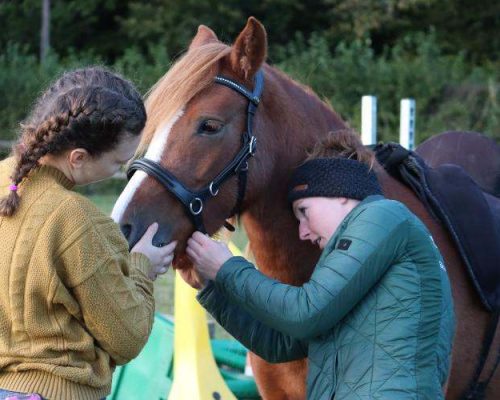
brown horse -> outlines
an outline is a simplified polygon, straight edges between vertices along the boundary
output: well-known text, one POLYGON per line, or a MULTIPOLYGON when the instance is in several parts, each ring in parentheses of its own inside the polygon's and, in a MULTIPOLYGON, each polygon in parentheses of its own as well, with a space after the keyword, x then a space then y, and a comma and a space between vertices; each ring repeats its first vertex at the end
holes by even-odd
MULTIPOLYGON (((260 270, 267 275, 289 284, 300 285, 310 277, 319 253, 310 244, 299 241, 296 222, 286 200, 287 183, 292 171, 305 157, 305 150, 328 132, 347 127, 330 106, 321 101, 311 90, 293 81, 281 72, 265 63, 267 48, 265 28, 251 17, 232 46, 222 44, 208 27, 200 26, 186 53, 150 91, 147 101, 148 120, 138 154, 158 163, 175 176, 174 180, 193 190, 207 187, 242 148, 242 133, 246 130, 248 119, 247 107, 250 100, 235 88, 213 83, 217 74, 239 83, 240 87, 253 89, 255 76, 259 70, 263 71, 265 86, 251 128, 258 139, 256 155, 249 159, 245 192, 237 210, 249 238, 250 246, 260 270)), ((451 370, 446 399, 457 399, 467 388, 475 368, 489 317, 475 293, 460 259, 447 234, 429 215, 411 191, 390 177, 377 165, 379 178, 387 197, 402 201, 425 222, 431 231, 445 258, 453 288, 457 322, 451 370)), ((195 228, 178 195, 167 192, 158 179, 147 175, 143 170, 137 170, 114 207, 113 216, 120 224, 132 246, 152 222, 159 221, 160 228, 154 239, 155 244, 161 245, 175 239, 179 241, 175 263, 176 268, 191 268, 184 253, 185 243, 195 228)), ((269 364, 253 355, 251 361, 259 389, 264 399, 305 399, 306 360, 276 365, 269 364)), ((211 187, 212 195, 203 203, 190 204, 196 213, 200 210, 203 223, 209 233, 215 233, 234 212, 241 192, 241 167, 216 188, 211 187)), ((489 398, 500 398, 500 381, 497 372, 488 389, 489 398)))

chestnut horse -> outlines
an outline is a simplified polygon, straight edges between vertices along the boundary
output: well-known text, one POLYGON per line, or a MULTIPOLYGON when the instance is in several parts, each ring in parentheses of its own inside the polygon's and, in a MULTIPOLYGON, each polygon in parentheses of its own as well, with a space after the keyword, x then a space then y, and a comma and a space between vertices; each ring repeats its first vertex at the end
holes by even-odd
MULTIPOLYGON (((345 129, 346 125, 329 105, 320 100, 310 89, 295 82, 278 70, 266 64, 267 42, 265 29, 257 20, 251 17, 231 47, 221 43, 210 28, 200 26, 187 51, 157 83, 151 90, 146 103, 148 119, 138 153, 169 171, 170 178, 153 177, 146 174, 147 164, 137 169, 113 209, 113 218, 118 221, 131 246, 137 241, 152 222, 157 221, 160 229, 152 242, 160 246, 175 239, 179 241, 174 266, 181 269, 192 268, 184 253, 185 245, 195 226, 186 207, 190 207, 208 233, 213 234, 235 213, 240 217, 248 236, 251 250, 261 271, 271 277, 292 285, 301 285, 309 279, 319 254, 312 244, 299 241, 296 222, 286 199, 287 183, 292 172, 304 159, 308 148, 330 131, 345 129), (214 187, 208 185, 239 153, 242 146, 250 153, 214 187), (185 198, 189 190, 211 193, 204 201, 186 202, 185 198), (258 140, 255 156, 247 159, 255 149, 243 138, 247 130, 253 131, 258 140), (263 72, 264 88, 262 94, 255 93, 254 82, 259 70, 263 72), (177 187, 177 194, 165 190, 161 178, 168 187, 177 187), (236 82, 238 87, 232 86, 227 81, 236 82), (216 75, 226 81, 216 80, 216 75)), ((411 191, 387 175, 380 166, 376 167, 385 195, 403 202, 424 221, 431 231, 445 259, 452 284, 457 321, 447 399, 457 399, 467 389, 477 363, 489 316, 479 301, 460 259, 446 232, 429 215, 411 191)), ((271 365, 252 354, 251 362, 260 392, 264 399, 305 399, 306 360, 271 365)), ((497 371, 488 388, 488 398, 500 398, 500 382, 497 371)))

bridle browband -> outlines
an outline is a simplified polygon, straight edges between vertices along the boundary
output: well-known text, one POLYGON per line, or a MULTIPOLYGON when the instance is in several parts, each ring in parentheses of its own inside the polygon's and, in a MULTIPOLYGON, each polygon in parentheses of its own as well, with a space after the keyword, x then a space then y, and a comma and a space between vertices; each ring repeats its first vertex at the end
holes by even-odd
MULTIPOLYGON (((182 203, 196 229, 206 234, 202 213, 205 201, 209 198, 217 196, 220 186, 233 175, 238 176, 238 193, 236 203, 228 218, 240 212, 246 189, 248 166, 248 159, 255 154, 257 138, 253 134, 252 130, 254 117, 263 91, 264 83, 263 73, 259 69, 254 78, 254 88, 253 92, 234 81, 224 76, 216 76, 213 81, 234 90, 248 99, 246 131, 242 135, 242 147, 236 155, 222 171, 203 188, 197 191, 189 189, 183 184, 170 172, 157 162, 144 158, 138 159, 132 162, 127 171, 127 176, 129 180, 136 170, 142 170, 157 180, 182 203)), ((226 220, 225 226, 231 230, 235 230, 226 220)))

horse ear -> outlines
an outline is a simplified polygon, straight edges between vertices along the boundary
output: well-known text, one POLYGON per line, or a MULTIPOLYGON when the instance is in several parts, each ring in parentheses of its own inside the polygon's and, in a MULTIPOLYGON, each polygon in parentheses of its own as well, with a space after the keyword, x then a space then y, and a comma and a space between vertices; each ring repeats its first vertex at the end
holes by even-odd
POLYGON ((197 48, 198 47, 207 44, 211 42, 216 42, 219 40, 213 30, 204 25, 199 25, 197 33, 190 43, 189 49, 197 48))
POLYGON ((264 62, 267 54, 267 35, 264 27, 255 17, 250 17, 246 25, 237 38, 232 47, 230 55, 230 63, 233 71, 246 80, 252 78, 264 62))

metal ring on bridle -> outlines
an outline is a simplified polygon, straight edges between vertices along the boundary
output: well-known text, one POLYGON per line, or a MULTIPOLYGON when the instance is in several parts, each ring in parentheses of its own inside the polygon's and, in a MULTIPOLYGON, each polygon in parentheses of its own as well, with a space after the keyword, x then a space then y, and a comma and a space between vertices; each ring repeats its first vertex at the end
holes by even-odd
POLYGON ((202 212, 203 208, 203 201, 198 197, 197 197, 192 200, 191 201, 189 205, 190 211, 193 215, 198 215, 202 212), (194 208, 193 203, 194 205, 197 201, 199 205, 199 209, 195 211, 194 208))
POLYGON ((214 197, 219 193, 219 188, 216 188, 214 191, 214 182, 212 181, 209 186, 209 190, 210 194, 214 197))

